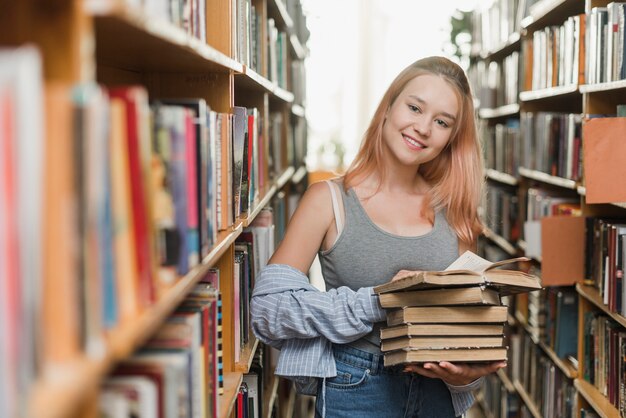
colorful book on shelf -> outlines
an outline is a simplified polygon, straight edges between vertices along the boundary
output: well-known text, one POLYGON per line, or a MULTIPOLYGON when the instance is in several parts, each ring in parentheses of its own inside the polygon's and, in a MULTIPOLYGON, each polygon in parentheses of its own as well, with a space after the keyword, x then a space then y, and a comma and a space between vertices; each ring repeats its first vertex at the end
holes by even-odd
POLYGON ((440 336, 475 336, 479 337, 486 336, 498 336, 503 334, 504 330, 504 323, 495 323, 493 324, 438 324, 434 326, 431 324, 402 324, 381 328, 380 335, 382 340, 403 337, 417 337, 440 336))
POLYGON ((381 351, 386 352, 401 350, 445 349, 468 348, 503 347, 503 335, 498 336, 486 336, 478 337, 474 336, 470 337, 464 336, 451 337, 445 336, 436 337, 432 336, 418 337, 404 337, 382 340, 381 345, 381 351))
POLYGON ((452 264, 444 271, 400 271, 394 280, 374 288, 375 293, 380 294, 396 291, 461 286, 477 286, 481 285, 497 289, 500 294, 504 295, 541 289, 540 280, 535 276, 520 271, 499 269, 498 267, 518 261, 529 261, 524 257, 510 259, 492 263, 467 250, 452 264))
POLYGON ((109 96, 123 101, 125 105, 125 120, 129 162, 129 168, 133 217, 133 224, 135 239, 135 253, 138 269, 138 293, 140 305, 144 307, 149 305, 156 299, 155 284, 155 267, 153 263, 156 258, 153 254, 152 211, 149 202, 151 202, 151 187, 149 183, 151 166, 152 149, 149 130, 149 108, 147 91, 142 86, 117 87, 109 90, 109 96))
POLYGON ((444 349, 429 349, 401 350, 385 353, 384 360, 384 366, 390 366, 405 363, 440 362, 440 361, 461 362, 487 362, 505 360, 507 359, 507 347, 496 347, 498 348, 444 349))
MULTIPOLYGON (((73 145, 71 132, 72 106, 68 87, 61 84, 49 84, 46 89, 46 131, 50 138, 54 138, 55 146, 46 147, 45 162, 45 212, 43 238, 44 252, 43 287, 42 291, 45 296, 42 304, 43 338, 42 357, 45 364, 54 364, 70 360, 80 352, 79 337, 78 259, 75 249, 78 237, 76 222, 67 222, 74 217, 73 207, 76 200, 75 173, 71 158, 73 145)), ((11 153, 4 141, 13 141, 12 134, 2 127, 8 122, 8 103, 4 103, 0 92, 0 130, 2 134, 0 141, 0 197, 11 206, 13 200, 5 199, 6 194, 2 192, 4 182, 12 177, 5 175, 11 153)), ((15 296, 8 286, 8 281, 15 279, 8 268, 15 258, 4 257, 4 252, 0 257, 0 275, 4 283, 0 287, 3 321, 15 321, 14 314, 8 311, 14 302, 10 302, 15 296)), ((8 224, 4 223, 2 213, 6 214, 10 207, 5 204, 0 215, 0 228, 5 232, 0 240, 5 240, 13 235, 8 224)), ((3 343, 17 340, 6 332, 10 324, 5 324, 2 334, 3 343)), ((6 242, 0 248, 10 249, 6 242)))
POLYGON ((407 306, 426 306, 467 305, 500 305, 500 297, 497 291, 487 288, 479 286, 470 287, 439 289, 408 291, 399 291, 379 294, 379 302, 383 308, 397 308, 407 306))
POLYGON ((387 324, 391 326, 403 324, 433 324, 456 323, 503 323, 507 321, 508 308, 505 306, 450 306, 446 307, 438 306, 433 307, 405 307, 395 310, 389 310, 387 314, 387 324))
POLYGON ((139 303, 138 288, 139 284, 138 261, 135 255, 135 234, 131 196, 130 166, 126 135, 125 104, 121 99, 111 98, 110 103, 110 140, 112 211, 113 222, 115 226, 113 239, 116 263, 115 264, 115 274, 117 282, 119 318, 121 323, 127 323, 137 317, 139 310, 139 303))

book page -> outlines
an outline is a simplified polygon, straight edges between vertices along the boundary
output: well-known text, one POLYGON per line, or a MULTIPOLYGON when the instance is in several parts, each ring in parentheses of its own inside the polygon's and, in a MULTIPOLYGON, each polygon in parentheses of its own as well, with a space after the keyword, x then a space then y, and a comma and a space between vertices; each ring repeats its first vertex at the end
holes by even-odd
POLYGON ((468 270, 473 271, 477 273, 482 273, 493 264, 487 260, 468 250, 469 251, 464 252, 461 256, 445 269, 445 271, 458 270, 468 270))

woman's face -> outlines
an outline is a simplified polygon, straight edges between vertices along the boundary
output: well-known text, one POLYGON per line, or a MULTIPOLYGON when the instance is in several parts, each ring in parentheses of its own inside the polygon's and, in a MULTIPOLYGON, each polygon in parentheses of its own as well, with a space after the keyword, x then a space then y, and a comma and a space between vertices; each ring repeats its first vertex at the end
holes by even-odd
POLYGON ((437 157, 447 144, 459 117, 459 102, 452 86, 441 77, 429 74, 424 74, 416 77, 407 84, 388 111, 383 127, 382 138, 393 159, 397 163, 419 167, 419 165, 430 161, 437 157))

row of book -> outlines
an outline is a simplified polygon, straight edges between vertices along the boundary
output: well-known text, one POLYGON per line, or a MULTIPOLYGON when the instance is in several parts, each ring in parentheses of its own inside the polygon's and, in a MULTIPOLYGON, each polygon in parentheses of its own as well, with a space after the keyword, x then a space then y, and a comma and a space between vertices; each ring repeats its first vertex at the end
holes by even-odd
POLYGON ((491 184, 491 181, 487 186, 487 192, 483 198, 482 206, 483 210, 482 218, 486 226, 494 233, 505 240, 510 243, 516 243, 520 236, 519 207, 519 201, 516 188, 501 184, 491 184))
MULTIPOLYGON (((181 276, 198 264, 216 243, 218 231, 228 229, 251 208, 260 193, 292 160, 284 143, 283 112, 272 113, 277 137, 266 138, 262 119, 258 110, 235 106, 230 114, 214 112, 201 98, 150 100, 143 86, 106 88, 93 84, 67 86, 58 84, 42 85, 41 57, 36 49, 28 47, 0 52, 3 70, 0 91, 0 203, 0 241, 0 292, 3 310, 0 321, 0 357, 9 371, 0 378, 0 397, 10 393, 9 387, 16 387, 23 394, 48 364, 60 364, 84 352, 97 356, 104 355, 106 331, 125 326, 163 294, 181 276)), ((7 409, 18 408, 17 397, 8 396, 7 409)))
POLYGON ((542 172, 554 176, 577 181, 582 178, 583 163, 582 132, 582 114, 546 112, 521 112, 520 119, 512 118, 503 123, 489 125, 486 120, 481 123, 481 138, 485 151, 485 161, 488 168, 517 177, 521 167, 542 172))
POLYGON ((556 176, 577 181, 582 178, 582 139, 582 115, 547 112, 523 112, 520 116, 521 144, 521 166, 556 176))
POLYGON ((621 417, 626 414, 626 333, 620 325, 605 315, 590 310, 584 314, 584 333, 583 342, 584 346, 583 367, 583 378, 595 386, 601 394, 607 397, 610 403, 616 407, 621 417))
MULTIPOLYGON (((522 84, 522 90, 537 90, 551 87, 572 85, 593 84, 621 80, 626 78, 626 69, 624 52, 626 35, 625 27, 626 17, 625 2, 612 2, 603 7, 592 7, 589 13, 570 16, 560 25, 551 25, 534 31, 531 36, 522 41, 523 64, 520 68, 519 79, 522 84)), ((505 44, 510 34, 507 20, 499 21, 500 12, 510 17, 509 5, 503 7, 502 2, 495 2, 490 11, 476 11, 474 17, 473 42, 481 45, 484 50, 495 50, 505 44)), ((510 20, 509 22, 519 22, 519 20, 510 20)), ((519 27, 514 30, 519 33, 519 27)))
POLYGON ((220 396, 223 392, 223 375, 222 304, 219 289, 220 271, 212 268, 195 286, 183 302, 139 351, 121 362, 103 382, 99 405, 101 416, 109 418, 136 416, 145 418, 160 417, 166 418, 183 417, 188 418, 217 417, 219 412, 220 396))
POLYGON ((519 72, 519 52, 516 51, 505 57, 502 61, 491 61, 487 64, 485 61, 481 61, 471 68, 469 77, 473 84, 481 108, 495 108, 511 104, 517 103, 520 88, 518 76, 519 72))
POLYGON ((510 118, 504 123, 498 123, 494 125, 490 125, 487 120, 481 120, 480 125, 481 141, 483 145, 485 165, 488 168, 517 177, 521 159, 521 144, 520 121, 516 118, 510 118))
POLYGON ((497 1, 481 3, 472 16, 472 42, 475 46, 476 52, 487 53, 497 50, 507 43, 513 33, 519 33, 521 28, 521 21, 529 14, 530 6, 538 0, 517 0, 512 2, 505 0, 497 0, 497 1))
MULTIPOLYGON (((249 303, 255 276, 267 262, 273 250, 274 242, 273 216, 271 209, 264 209, 250 227, 246 228, 235 245, 232 310, 234 334, 234 348, 222 340, 222 315, 230 315, 230 311, 224 311, 220 289, 220 269, 212 268, 198 282, 180 305, 140 350, 129 358, 122 361, 104 382, 100 403, 103 416, 110 418, 127 417, 131 411, 144 418, 157 417, 219 417, 221 396, 224 392, 223 365, 223 350, 232 350, 234 363, 240 362, 242 349, 250 340, 249 303)), ((249 373, 245 375, 235 403, 236 415, 244 417, 259 416, 263 385, 262 348, 254 353, 249 373)))

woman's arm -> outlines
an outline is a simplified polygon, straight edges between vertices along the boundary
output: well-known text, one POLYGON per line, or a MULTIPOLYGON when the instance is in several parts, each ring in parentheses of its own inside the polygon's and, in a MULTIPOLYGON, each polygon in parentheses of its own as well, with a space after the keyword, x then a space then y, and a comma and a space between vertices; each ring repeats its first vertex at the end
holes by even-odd
POLYGON ((380 306, 377 295, 373 293, 372 288, 364 288, 354 291, 346 287, 342 287, 325 292, 321 292, 309 284, 305 275, 289 266, 272 264, 264 268, 258 278, 251 302, 252 330, 264 342, 272 344, 279 341, 297 338, 302 339, 313 338, 322 336, 335 343, 345 343, 353 341, 370 332, 374 323, 385 319, 385 312, 380 306))

